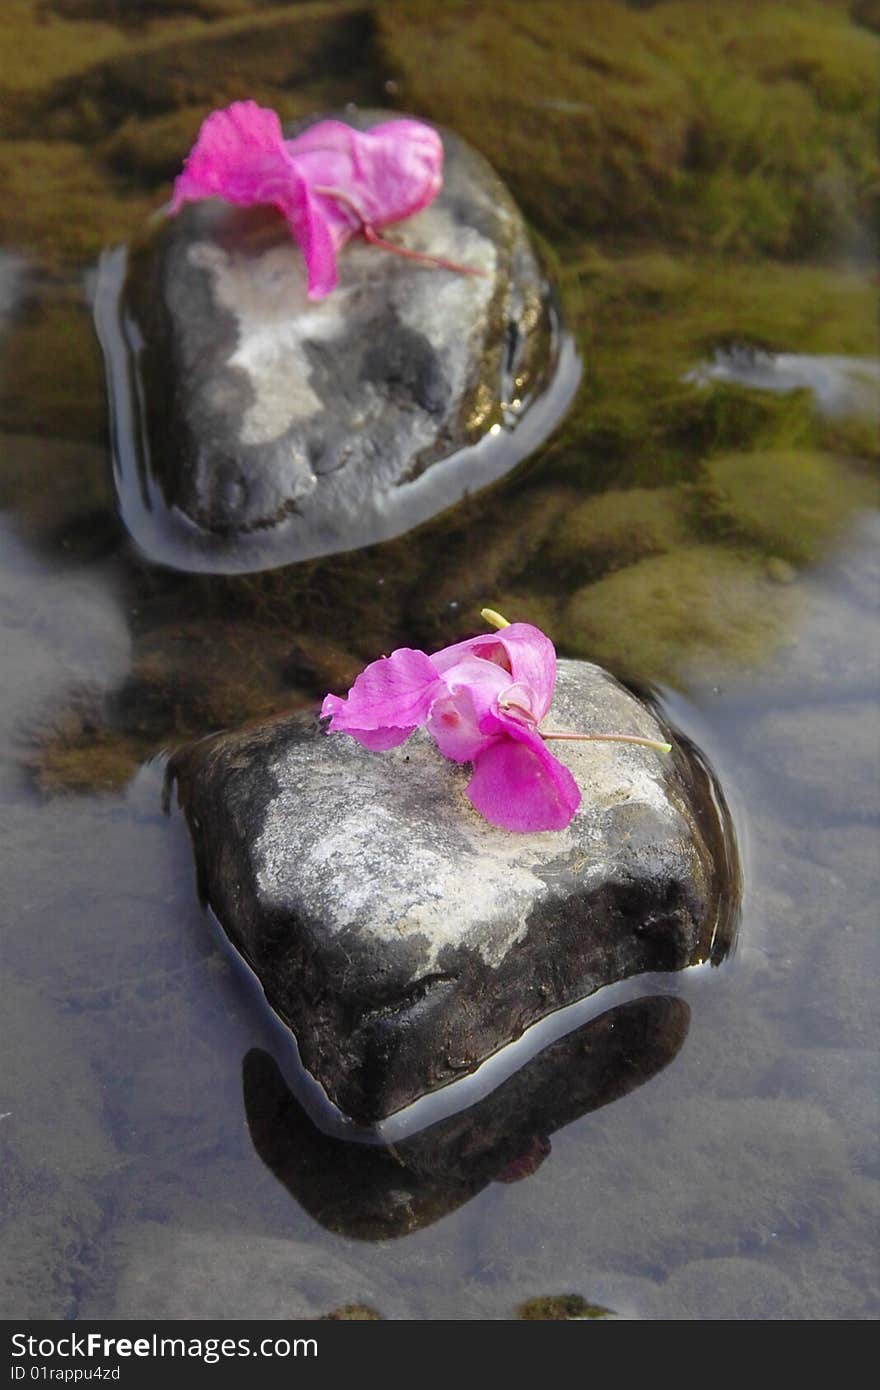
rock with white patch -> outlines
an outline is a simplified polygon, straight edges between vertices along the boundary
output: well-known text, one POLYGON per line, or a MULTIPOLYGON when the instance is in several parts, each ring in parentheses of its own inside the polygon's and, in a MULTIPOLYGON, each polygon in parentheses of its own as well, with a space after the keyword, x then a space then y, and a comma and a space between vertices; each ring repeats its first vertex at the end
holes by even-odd
MULTIPOLYGON (((213 199, 189 205, 132 252, 120 301, 113 303, 121 262, 106 260, 96 314, 111 378, 122 514, 147 551, 162 551, 155 512, 164 507, 168 547, 177 541, 176 563, 196 568, 257 568, 362 545, 398 534, 511 468, 555 425, 578 378, 573 350, 560 333, 547 283, 530 246, 524 222, 506 189, 482 157, 446 131, 443 189, 429 208, 387 230, 387 238, 403 247, 472 267, 478 275, 427 267, 355 238, 339 253, 339 286, 322 301, 308 301, 303 257, 281 216, 271 208, 237 209, 213 199), (138 480, 130 478, 132 439, 139 441, 138 480)), ((363 129, 389 114, 345 112, 344 119, 363 129)))
MULTIPOLYGON (((565 831, 518 835, 493 827, 475 812, 463 794, 471 769, 445 760, 421 731, 398 749, 371 754, 346 735, 326 735, 313 717, 293 714, 212 737, 181 750, 169 764, 194 842, 202 891, 230 938, 258 975, 271 1005, 294 1031, 304 1064, 344 1114, 362 1123, 374 1122, 472 1070, 540 1018, 617 980, 646 971, 674 970, 724 954, 732 927, 736 880, 735 855, 721 800, 699 755, 678 739, 671 756, 625 744, 553 743, 583 791, 582 806, 565 831)), ((599 667, 562 660, 548 727, 665 737, 656 715, 599 667)))

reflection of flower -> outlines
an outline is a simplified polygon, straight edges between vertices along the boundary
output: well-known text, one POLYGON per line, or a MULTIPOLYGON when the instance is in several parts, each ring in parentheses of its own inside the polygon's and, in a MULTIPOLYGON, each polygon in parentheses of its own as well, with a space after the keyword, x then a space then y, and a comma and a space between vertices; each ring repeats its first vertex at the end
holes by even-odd
MULTIPOLYGON (((403 219, 427 206, 441 189, 443 151, 440 137, 433 128, 411 119, 390 120, 362 133, 337 120, 319 121, 292 140, 284 140, 278 114, 245 100, 209 114, 175 184, 170 211, 175 214, 185 201, 214 197, 239 205, 272 204, 283 213, 306 261, 309 298, 318 299, 329 293, 337 283, 336 254, 352 236, 361 233, 380 245, 385 245, 374 230, 403 219)), ((414 255, 390 246, 400 254, 414 255)))
POLYGON ((405 647, 367 666, 357 678, 345 700, 330 694, 323 701, 322 716, 330 716, 329 731, 348 733, 371 751, 387 749, 403 743, 418 726, 425 726, 445 756, 457 762, 473 762, 474 772, 465 792, 473 805, 489 822, 514 832, 561 829, 568 825, 580 803, 580 792, 570 772, 547 749, 538 726, 550 707, 556 676, 556 654, 552 643, 538 628, 517 622, 499 631, 448 647, 431 655, 405 647))

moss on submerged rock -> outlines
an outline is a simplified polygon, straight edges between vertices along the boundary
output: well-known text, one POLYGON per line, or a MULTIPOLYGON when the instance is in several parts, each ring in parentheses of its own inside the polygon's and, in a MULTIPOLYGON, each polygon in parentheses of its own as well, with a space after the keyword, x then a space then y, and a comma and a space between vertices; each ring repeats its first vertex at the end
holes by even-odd
POLYGON ((539 226, 564 239, 575 229, 593 234, 655 235, 729 251, 791 255, 820 253, 859 233, 876 203, 878 160, 873 131, 880 92, 880 43, 841 9, 811 0, 764 3, 748 0, 667 3, 639 10, 608 0, 534 0, 528 7, 510 0, 475 9, 467 0, 392 0, 377 11, 384 49, 397 75, 401 104, 454 127, 479 147, 502 172, 539 226))
POLYGON ((500 602, 499 595, 517 580, 557 519, 574 502, 574 494, 565 488, 530 488, 512 496, 502 488, 462 505, 457 512, 457 524, 447 515, 443 534, 435 527, 425 533, 435 555, 413 597, 410 620, 429 646, 456 639, 446 636, 450 630, 464 631, 473 622, 477 631, 486 626, 479 616, 482 607, 500 602))
POLYGON ((789 560, 794 564, 808 563, 820 557, 860 507, 880 503, 877 485, 830 455, 804 450, 745 453, 719 456, 707 461, 704 497, 718 529, 755 543, 768 555, 789 560))
POLYGON ((373 21, 369 6, 356 0, 342 3, 280 5, 209 23, 194 21, 137 42, 128 42, 121 51, 61 82, 47 94, 42 121, 53 136, 90 138, 134 113, 147 116, 198 104, 207 110, 247 97, 272 106, 279 94, 313 83, 315 72, 326 82, 345 77, 351 99, 377 97, 371 62, 373 21), (91 104, 86 121, 76 103, 84 100, 91 104))
POLYGON ((720 546, 693 545, 669 554, 650 557, 582 588, 573 595, 565 614, 565 650, 600 663, 629 678, 687 685, 696 665, 714 673, 729 669, 732 664, 745 671, 757 664, 784 634, 797 605, 796 587, 773 584, 760 557, 720 546))
POLYGON ((569 510, 559 522, 542 554, 541 565, 562 577, 597 575, 625 566, 649 555, 665 553, 686 542, 691 534, 690 518, 694 502, 685 488, 667 487, 652 489, 611 490, 589 497, 569 510))
POLYGON ((0 205, 0 240, 6 246, 37 257, 51 269, 94 260, 104 247, 132 236, 155 206, 155 199, 144 193, 120 191, 109 176, 79 144, 67 141, 9 140, 0 142, 0 178, 5 192, 0 205))
POLYGON ((36 255, 53 269, 92 261, 106 245, 130 239, 165 197, 159 185, 178 170, 206 113, 235 99, 250 98, 276 109, 285 121, 353 100, 376 104, 382 95, 372 44, 373 21, 369 6, 362 3, 201 7, 190 5, 144 7, 148 23, 142 35, 118 27, 104 5, 104 18, 78 18, 37 5, 34 0, 9 0, 0 16, 0 44, 10 51, 0 79, 0 115, 8 138, 0 144, 0 181, 5 189, 0 216, 0 242, 36 255))
POLYGON ((614 1317, 613 1311, 600 1305, 591 1303, 576 1294, 540 1296, 527 1300, 517 1307, 516 1318, 523 1320, 580 1320, 603 1319, 614 1317))
POLYGON ((335 1309, 331 1312, 321 1315, 320 1320, 382 1320, 382 1315, 370 1306, 364 1303, 349 1303, 335 1309))
POLYGON ((614 259, 590 253, 558 266, 567 320, 576 336, 587 368, 575 406, 549 450, 549 466, 562 478, 595 487, 658 484, 698 478, 704 456, 726 450, 830 447, 852 452, 876 448, 876 430, 867 422, 821 418, 809 390, 781 394, 724 383, 699 384, 686 378, 718 348, 743 343, 770 351, 871 356, 876 350, 874 297, 866 274, 767 262, 725 262, 652 251, 614 259))
POLYGON ((0 429, 6 432, 34 436, 51 436, 69 441, 84 441, 92 445, 103 437, 106 426, 105 384, 101 357, 89 310, 78 289, 48 287, 46 292, 30 302, 0 342, 0 429))

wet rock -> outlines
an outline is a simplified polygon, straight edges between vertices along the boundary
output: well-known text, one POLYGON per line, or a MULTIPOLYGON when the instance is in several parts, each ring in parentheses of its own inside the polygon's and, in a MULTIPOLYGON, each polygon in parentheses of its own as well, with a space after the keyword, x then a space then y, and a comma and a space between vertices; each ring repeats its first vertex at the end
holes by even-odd
MULTIPOLYGON (((116 300, 124 262, 111 256, 105 263, 97 313, 116 409, 121 506, 126 523, 145 550, 182 568, 247 570, 347 549, 396 535, 507 471, 537 444, 558 420, 578 376, 573 353, 560 339, 547 284, 532 253, 523 220, 499 179, 477 153, 446 132, 444 186, 434 204, 392 229, 399 244, 477 268, 479 276, 427 268, 356 240, 340 256, 341 284, 319 303, 306 299, 303 257, 280 216, 271 209, 235 209, 214 200, 189 205, 134 254, 120 304, 116 300), (141 458, 132 456, 129 366, 141 373, 147 442, 141 458), (153 496, 147 506, 138 470, 146 470, 153 496)), ((345 111, 344 119, 363 129, 388 113, 345 111)))
MULTIPOLYGON (((705 770, 678 745, 671 757, 621 744, 559 744, 583 792, 583 804, 569 828, 559 833, 513 835, 488 825, 462 796, 470 771, 441 758, 428 736, 417 733, 404 746, 382 755, 369 754, 348 737, 325 737, 314 719, 294 715, 202 741, 176 754, 169 768, 194 839, 202 890, 234 944, 254 968, 272 1005, 296 1033, 303 1062, 343 1113, 365 1123, 375 1121, 467 1073, 538 1019, 610 983, 645 970, 678 970, 717 951, 730 929, 729 865, 705 770)), ((604 729, 663 737, 656 716, 601 670, 585 664, 562 662, 550 717, 557 729, 604 729)))

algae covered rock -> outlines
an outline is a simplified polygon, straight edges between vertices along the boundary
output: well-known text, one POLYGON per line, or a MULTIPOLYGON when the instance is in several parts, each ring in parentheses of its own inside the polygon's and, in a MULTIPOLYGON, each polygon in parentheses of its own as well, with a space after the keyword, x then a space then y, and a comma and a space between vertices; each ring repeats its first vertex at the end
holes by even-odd
POLYGON ((645 556, 668 552, 688 540, 691 505, 686 492, 679 488, 635 488, 624 491, 613 490, 587 498, 570 508, 555 530, 545 550, 546 561, 563 574, 600 573, 621 567, 645 556))
POLYGON ((775 584, 759 557, 720 546, 690 545, 669 554, 652 556, 582 587, 573 595, 565 615, 566 644, 573 652, 598 659, 629 677, 683 684, 700 665, 716 676, 734 666, 741 670, 757 665, 781 641, 800 604, 792 586, 775 584))
POLYGON ((816 255, 848 240, 860 245, 875 208, 878 162, 873 132, 880 95, 880 40, 850 22, 843 9, 811 0, 797 4, 728 0, 631 6, 609 0, 534 0, 527 6, 508 0, 474 8, 467 0, 391 0, 378 8, 379 33, 404 102, 472 138, 512 184, 533 219, 551 234, 651 235, 747 253, 816 255))
MULTIPOLYGON (((369 1124, 468 1073, 537 1020, 603 987, 644 971, 681 969, 727 948, 737 872, 705 768, 679 744, 671 757, 623 744, 560 743, 560 750, 583 792, 582 805, 567 829, 555 833, 511 834, 486 823, 462 796, 470 772, 442 758, 423 732, 388 753, 373 755, 345 736, 327 737, 310 717, 290 716, 211 738, 182 749, 168 765, 195 844, 201 889, 231 940, 256 972, 270 1003, 296 1034, 302 1060, 343 1114, 369 1124)), ((557 729, 601 729, 664 738, 657 716, 598 667, 562 661, 550 717, 557 729)))
POLYGON ((778 375, 716 372, 718 362, 774 360, 793 355, 815 377, 822 360, 834 356, 847 364, 846 377, 869 383, 863 363, 876 351, 874 301, 868 272, 766 261, 738 262, 702 256, 673 257, 666 248, 612 257, 562 258, 554 271, 562 286, 566 317, 590 364, 579 397, 562 430, 565 478, 595 490, 601 483, 616 490, 629 485, 647 488, 700 479, 707 456, 749 451, 810 452, 824 447, 841 456, 875 453, 877 430, 868 418, 824 413, 814 390, 778 390, 778 375))
POLYGON ((814 451, 770 451, 724 455, 710 459, 706 465, 706 497, 720 527, 753 542, 771 556, 780 556, 796 564, 815 561, 831 544, 858 509, 880 498, 876 484, 834 457, 814 451))
MULTIPOLYGON (((521 216, 501 183, 481 157, 447 131, 444 140, 444 185, 434 203, 393 229, 401 246, 473 267, 478 275, 424 267, 363 242, 350 243, 340 259, 340 286, 320 302, 306 299, 303 258, 281 216, 265 208, 240 210, 213 200, 188 206, 133 253, 120 304, 115 298, 124 263, 114 256, 106 262, 97 315, 111 381, 122 516, 143 549, 182 568, 241 571, 343 550, 396 535, 507 471, 545 437, 569 401, 578 376, 573 350, 561 337, 548 286, 531 248, 521 216), (139 374, 144 406, 142 427, 131 391, 130 371, 139 374)), ((375 124, 383 113, 346 111, 343 119, 360 129, 375 124)))

